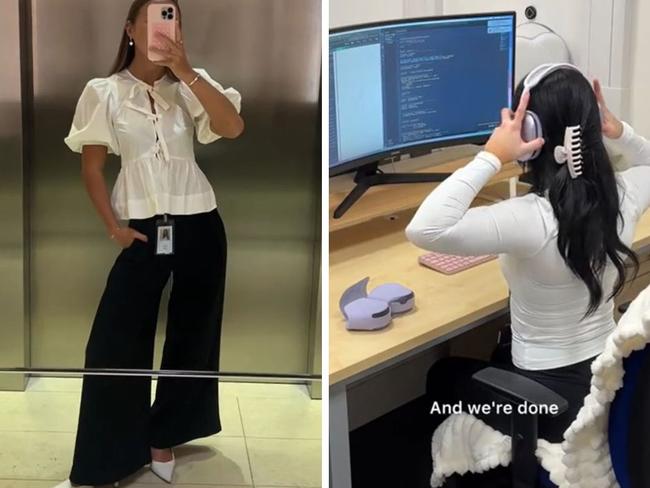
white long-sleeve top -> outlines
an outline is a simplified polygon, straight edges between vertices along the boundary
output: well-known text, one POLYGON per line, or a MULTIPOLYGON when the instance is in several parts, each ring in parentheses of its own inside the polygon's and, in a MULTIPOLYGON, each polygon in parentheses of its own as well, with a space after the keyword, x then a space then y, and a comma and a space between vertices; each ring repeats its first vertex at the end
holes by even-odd
MULTIPOLYGON (((510 289, 510 305, 512 332, 512 359, 517 367, 530 370, 552 369, 576 363, 597 355, 603 351, 606 339, 615 326, 612 300, 606 300, 613 289, 617 274, 611 262, 606 267, 602 281, 604 299, 594 314, 582 319, 590 303, 587 286, 571 272, 559 253, 557 246, 558 223, 550 203, 546 198, 533 194, 513 198, 488 206, 469 208, 476 195, 501 168, 501 162, 493 154, 483 151, 472 161, 445 180, 424 200, 406 229, 407 238, 417 246, 432 251, 462 255, 498 254, 502 271, 510 289)), ((623 224, 619 229, 621 239, 626 245, 631 246, 638 221, 650 204, 650 142, 635 133, 629 125, 624 122, 624 131, 619 139, 606 141, 610 150, 621 154, 629 168, 617 174, 623 224)))

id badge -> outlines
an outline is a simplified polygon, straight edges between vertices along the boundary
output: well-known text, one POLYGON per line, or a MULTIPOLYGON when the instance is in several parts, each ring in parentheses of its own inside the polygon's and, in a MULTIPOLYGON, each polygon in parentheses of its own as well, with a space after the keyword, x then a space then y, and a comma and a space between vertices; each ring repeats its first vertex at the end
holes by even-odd
POLYGON ((172 219, 165 217, 165 219, 157 220, 156 223, 156 255, 172 255, 174 252, 174 223, 172 219))

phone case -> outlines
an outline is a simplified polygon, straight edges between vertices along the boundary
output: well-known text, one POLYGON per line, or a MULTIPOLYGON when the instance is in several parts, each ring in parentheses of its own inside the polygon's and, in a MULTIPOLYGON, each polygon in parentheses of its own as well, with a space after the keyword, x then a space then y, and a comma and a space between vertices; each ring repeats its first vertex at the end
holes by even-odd
MULTIPOLYGON (((177 12, 174 4, 170 3, 152 3, 148 6, 147 13, 147 22, 148 46, 162 47, 156 38, 156 33, 160 32, 166 35, 175 41, 176 39, 176 20, 177 12)), ((161 61, 161 56, 148 49, 148 58, 152 61, 161 61)))

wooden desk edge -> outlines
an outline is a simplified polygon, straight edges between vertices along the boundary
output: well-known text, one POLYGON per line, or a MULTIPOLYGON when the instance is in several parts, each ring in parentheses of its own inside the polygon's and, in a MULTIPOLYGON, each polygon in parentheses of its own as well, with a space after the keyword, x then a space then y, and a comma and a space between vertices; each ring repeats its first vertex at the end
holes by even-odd
MULTIPOLYGON (((431 342, 439 340, 445 340, 454 332, 481 321, 498 312, 507 309, 508 302, 506 297, 468 316, 464 316, 433 329, 428 333, 398 344, 393 347, 367 357, 362 360, 333 372, 329 371, 329 383, 330 387, 351 381, 358 375, 363 372, 431 342)), ((633 249, 642 254, 650 254, 650 236, 646 236, 633 244, 633 249)))
POLYGON ((463 316, 435 328, 426 333, 395 345, 395 346, 367 357, 361 361, 345 367, 329 374, 329 384, 332 386, 342 381, 348 381, 358 374, 369 369, 399 356, 428 343, 445 340, 454 333, 474 323, 480 322, 491 316, 507 309, 508 296, 483 308, 475 311, 469 315, 463 316))
MULTIPOLYGON (((382 217, 397 212, 417 208, 421 203, 425 194, 412 201, 406 201, 386 212, 382 211, 378 212, 361 209, 361 215, 354 215, 358 210, 359 206, 364 207, 364 202, 368 199, 369 195, 361 196, 362 201, 358 202, 352 211, 352 215, 338 219, 333 218, 333 212, 347 195, 349 191, 329 192, 329 207, 328 212, 330 233, 363 224, 369 220, 382 217)), ((417 170, 416 173, 451 173, 467 164, 473 157, 469 157, 438 164, 417 170)), ((485 186, 488 187, 500 182, 507 181, 511 178, 521 176, 523 173, 519 164, 514 161, 503 164, 501 171, 490 180, 485 186)), ((371 199, 379 197, 383 194, 390 194, 394 192, 394 187, 410 187, 409 183, 396 185, 372 187, 367 189, 371 199)), ((430 192, 438 183, 418 183, 426 189, 426 193, 430 192)))

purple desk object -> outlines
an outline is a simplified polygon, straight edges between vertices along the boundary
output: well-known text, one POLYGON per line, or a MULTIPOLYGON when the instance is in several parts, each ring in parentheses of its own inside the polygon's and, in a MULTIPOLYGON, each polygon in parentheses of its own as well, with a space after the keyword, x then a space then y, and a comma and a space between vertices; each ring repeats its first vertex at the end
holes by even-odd
POLYGON ((374 288, 368 295, 369 298, 377 299, 388 303, 393 314, 407 312, 413 308, 415 299, 413 291, 400 284, 394 283, 387 283, 374 288))
POLYGON ((370 294, 367 293, 367 285, 369 281, 369 276, 347 288, 342 295, 338 305, 346 320, 346 327, 350 330, 376 330, 384 328, 389 325, 392 320, 392 314, 404 312, 410 310, 414 304, 414 293, 404 286, 393 283, 382 285, 372 290, 370 294))

